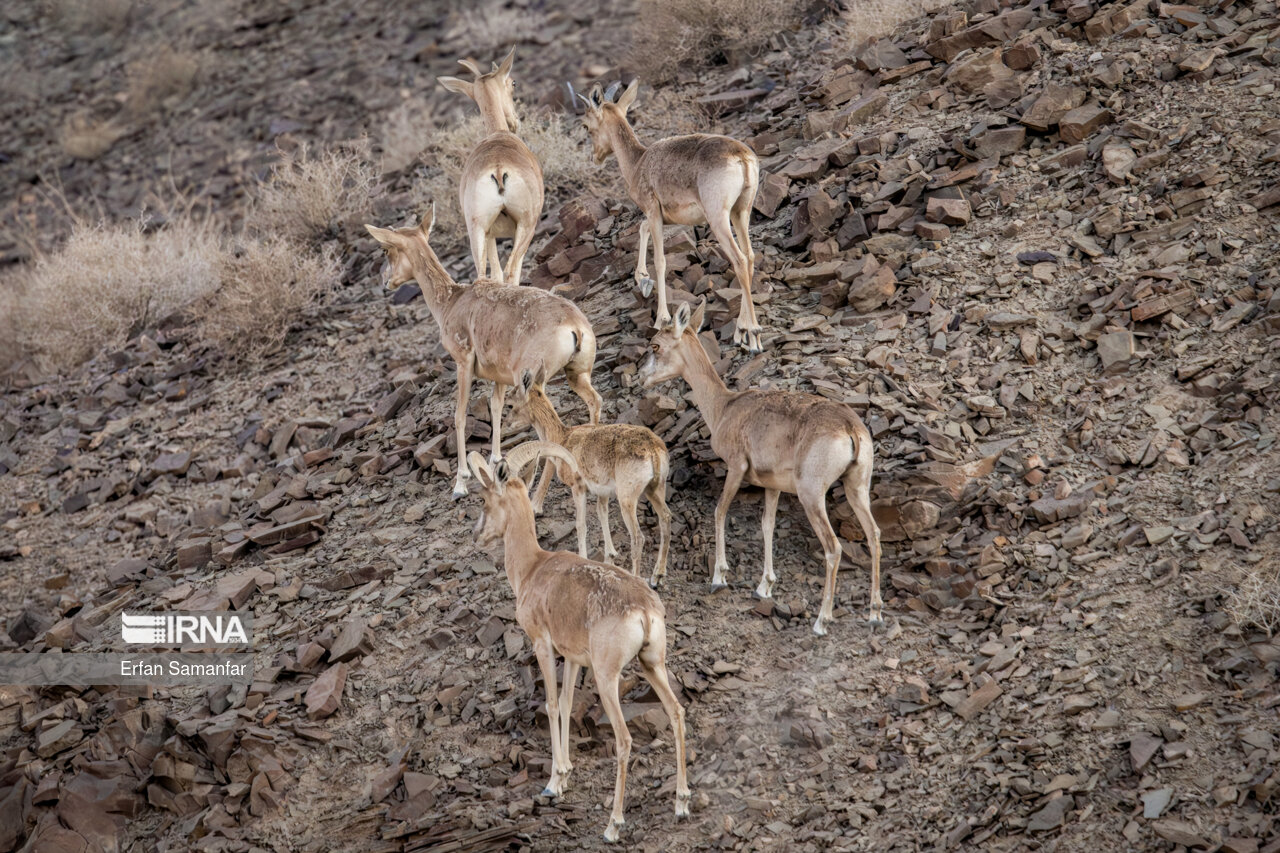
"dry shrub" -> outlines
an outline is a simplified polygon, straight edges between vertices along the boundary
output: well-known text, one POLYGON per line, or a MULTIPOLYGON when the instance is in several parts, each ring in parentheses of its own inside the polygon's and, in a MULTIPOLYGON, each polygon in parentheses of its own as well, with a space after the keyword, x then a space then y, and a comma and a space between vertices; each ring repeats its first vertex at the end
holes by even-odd
POLYGON ((127 23, 133 6, 133 0, 43 0, 41 7, 50 20, 60 29, 76 34, 93 33, 109 34, 123 30, 127 23))
POLYGON ((540 11, 524 8, 515 8, 500 0, 460 10, 444 36, 447 41, 464 45, 483 63, 494 58, 484 55, 524 40, 546 24, 546 15, 540 11))
POLYGON ((709 64, 717 55, 739 59, 761 51, 773 36, 795 26, 800 18, 799 5, 792 0, 641 0, 633 34, 632 64, 649 80, 655 83, 665 82, 673 78, 680 66, 709 64))
POLYGON ((427 101, 421 98, 410 98, 389 113, 384 123, 380 144, 382 153, 381 170, 383 174, 400 171, 413 163, 426 146, 436 124, 432 110, 427 101))
POLYGON ((188 218, 173 223, 162 231, 147 232, 146 222, 78 227, 59 251, 40 257, 29 271, 26 289, 14 313, 18 341, 23 350, 57 366, 68 367, 88 359, 106 347, 119 347, 144 327, 211 293, 218 286, 221 255, 220 236, 211 224, 188 218))
POLYGON ((10 365, 23 355, 31 355, 48 367, 70 368, 109 348, 120 347, 141 330, 178 313, 194 321, 199 337, 230 354, 256 356, 278 347, 302 308, 316 302, 338 283, 341 268, 334 248, 314 251, 285 238, 252 239, 234 248, 213 222, 183 215, 162 229, 148 230, 146 222, 75 227, 69 240, 57 251, 40 257, 34 265, 0 282, 0 368, 10 365))
MULTIPOLYGON (((519 135, 538 159, 542 167, 546 197, 543 208, 553 210, 557 204, 584 190, 597 189, 609 179, 608 167, 595 165, 585 132, 574 117, 540 111, 532 115, 519 106, 520 123, 519 135)), ((486 133, 480 115, 471 115, 464 120, 443 130, 436 129, 427 139, 422 156, 424 163, 415 184, 422 206, 433 200, 436 206, 436 233, 453 245, 461 245, 466 237, 458 200, 458 187, 466 158, 486 133)))
POLYGON ((170 108, 187 96, 193 88, 200 69, 200 60, 196 53, 188 51, 179 51, 167 46, 161 47, 130 63, 126 68, 127 86, 125 98, 125 110, 132 117, 141 118, 160 110, 170 108))
POLYGON ((19 337, 18 318, 23 295, 26 288, 25 276, 10 274, 0 280, 0 375, 10 366, 17 362, 22 355, 22 345, 19 337))
POLYGON ((857 48, 870 38, 878 38, 888 35, 902 23, 931 12, 945 5, 949 0, 847 0, 846 7, 841 19, 842 25, 852 47, 857 48))
POLYGON ((361 151, 331 150, 313 158, 303 146, 297 153, 284 153, 282 161, 274 169, 271 179, 260 188, 257 199, 247 216, 247 225, 254 234, 282 237, 305 243, 324 239, 342 234, 346 235, 367 221, 378 186, 378 172, 361 151))
POLYGON ((286 239, 269 238, 253 241, 224 256, 221 266, 221 285, 200 308, 199 335, 227 354, 252 358, 271 352, 280 346, 293 323, 304 309, 321 301, 337 284, 342 269, 332 245, 315 252, 286 239))
POLYGON ((1247 570, 1238 586, 1229 596, 1225 609, 1236 624, 1243 629, 1256 629, 1265 632, 1268 637, 1274 636, 1280 629, 1280 565, 1266 565, 1247 570))
POLYGON ((59 134, 58 141, 63 152, 69 156, 84 160, 94 160, 106 153, 119 139, 127 134, 127 130, 111 119, 103 120, 96 119, 89 113, 82 112, 73 115, 65 122, 59 134))

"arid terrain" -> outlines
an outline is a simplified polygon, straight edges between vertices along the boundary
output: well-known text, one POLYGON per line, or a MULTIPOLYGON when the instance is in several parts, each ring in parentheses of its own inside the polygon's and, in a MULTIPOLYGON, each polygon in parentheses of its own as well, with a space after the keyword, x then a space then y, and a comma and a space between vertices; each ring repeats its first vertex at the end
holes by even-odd
MULTIPOLYGON (((434 199, 440 217, 432 243, 456 280, 472 278, 452 183, 478 128, 474 104, 435 85, 466 56, 486 65, 513 48, 523 130, 546 171, 548 199, 523 286, 558 288, 588 315, 601 345, 593 374, 607 420, 649 425, 670 447, 674 548, 665 586, 671 674, 687 712, 692 818, 676 822, 671 732, 655 695, 629 670, 622 699, 634 739, 623 845, 641 850, 1280 850, 1280 266, 1280 18, 1273 0, 1169 4, 1151 0, 973 0, 938 4, 726 2, 732 21, 689 0, 575 4, 521 0, 475 5, 339 0, 46 0, 0 11, 0 575, 0 651, 101 652, 119 644, 104 628, 119 611, 245 609, 255 614, 255 681, 246 689, 0 687, 0 851, 451 851, 600 849, 614 782, 613 738, 588 676, 573 709, 574 776, 562 799, 541 798, 551 764, 542 683, 500 560, 471 541, 481 499, 452 500, 454 368, 415 286, 381 290, 382 252, 361 226, 414 223, 434 199), (757 601, 763 491, 745 487, 728 518, 730 588, 711 593, 712 515, 725 472, 680 381, 646 392, 636 380, 654 313, 633 282, 640 217, 611 160, 598 167, 563 87, 641 76, 635 128, 642 140, 698 130, 731 134, 758 152, 762 181, 751 224, 765 353, 752 357, 731 343, 741 290, 707 228, 668 228, 665 246, 671 303, 707 300, 706 344, 728 386, 798 389, 852 404, 876 439, 874 507, 884 538, 885 629, 867 626, 868 555, 839 486, 828 501, 845 552, 830 635, 811 634, 822 586, 821 549, 794 497, 781 500, 775 540, 776 597, 757 601), (82 319, 135 277, 169 296, 101 311, 111 328, 82 319), (171 269, 197 271, 170 295, 171 269)), ((575 548, 572 500, 557 483, 537 524, 544 547, 575 548)), ((475 385, 467 446, 488 451, 488 388, 475 385)), ((585 407, 558 379, 546 388, 566 422, 584 422, 585 407)), ((507 414, 507 448, 534 436, 527 424, 507 414)), ((612 532, 627 564, 628 541, 615 508, 612 532)), ((656 519, 642 503, 642 520, 654 555, 656 519)))

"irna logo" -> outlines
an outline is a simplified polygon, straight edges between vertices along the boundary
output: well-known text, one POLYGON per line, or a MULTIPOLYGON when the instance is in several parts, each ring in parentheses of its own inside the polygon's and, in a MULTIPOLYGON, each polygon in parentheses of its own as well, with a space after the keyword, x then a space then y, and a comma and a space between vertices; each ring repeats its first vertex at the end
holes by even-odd
POLYGON ((250 620, 248 614, 230 613, 131 614, 121 612, 121 637, 124 643, 149 647, 166 646, 250 646, 250 620))

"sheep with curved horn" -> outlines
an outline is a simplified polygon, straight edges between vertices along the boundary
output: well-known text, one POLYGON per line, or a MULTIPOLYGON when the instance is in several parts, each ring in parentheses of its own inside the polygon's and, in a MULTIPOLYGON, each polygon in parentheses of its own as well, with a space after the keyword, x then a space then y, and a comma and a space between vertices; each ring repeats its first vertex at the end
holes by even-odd
POLYGON ((459 185, 459 198, 478 279, 491 275, 494 280, 519 285, 523 260, 531 244, 542 209, 544 197, 543 175, 539 162, 527 146, 514 132, 520 127, 513 100, 514 84, 510 75, 514 57, 514 47, 500 64, 494 62, 492 71, 486 74, 470 59, 459 60, 459 64, 476 76, 473 82, 451 77, 440 77, 437 82, 451 91, 463 94, 475 101, 483 117, 486 135, 474 148, 465 162, 459 185), (513 238, 512 250, 504 270, 498 259, 496 239, 513 238))
POLYGON ((453 492, 455 499, 467 493, 466 437, 465 422, 473 376, 496 383, 490 402, 493 460, 501 455, 501 417, 507 389, 518 383, 523 372, 532 370, 539 380, 563 370, 571 388, 586 403, 591 423, 598 423, 602 400, 590 383, 597 342, 588 320, 578 307, 563 297, 535 288, 514 288, 483 278, 468 286, 457 285, 444 269, 428 242, 434 217, 434 206, 419 226, 396 230, 364 226, 388 254, 382 281, 390 289, 415 279, 440 330, 441 342, 457 364, 457 404, 454 412, 459 465, 453 492))
MULTIPOLYGON (((574 497, 579 556, 588 557, 586 509, 588 496, 595 496, 604 545, 604 560, 612 563, 617 554, 612 541, 609 518, 609 498, 616 498, 631 544, 631 572, 638 575, 645 539, 637 518, 638 502, 643 495, 658 517, 659 539, 657 558, 649 582, 655 590, 665 575, 669 544, 671 515, 665 501, 665 491, 670 469, 667 447, 659 437, 646 427, 633 424, 585 424, 568 427, 561 421, 544 389, 537 384, 532 373, 526 370, 517 389, 513 412, 527 418, 533 425, 540 439, 564 447, 574 456, 577 466, 557 465, 558 478, 569 487, 574 497)), ((550 481, 545 475, 536 488, 533 503, 536 512, 540 512, 550 481)))
POLYGON ((531 641, 545 685, 552 754, 551 778, 543 794, 554 797, 562 795, 571 769, 570 722, 575 682, 581 667, 591 667, 600 699, 614 734, 617 769, 612 810, 604 838, 616 842, 624 825, 624 800, 631 741, 619 698, 619 678, 624 665, 638 659, 643 675, 658 696, 672 726, 676 763, 675 812, 678 819, 689 814, 690 793, 685 768, 685 714, 667 677, 665 611, 660 598, 641 579, 615 566, 590 561, 568 552, 547 552, 538 544, 533 509, 519 471, 540 457, 550 457, 571 468, 577 465, 572 454, 555 444, 529 441, 514 448, 493 467, 474 451, 467 458, 481 489, 485 507, 474 529, 477 544, 484 549, 503 541, 505 571, 515 597, 516 619, 531 641), (563 692, 557 686, 555 657, 565 658, 563 692))
POLYGON ((654 327, 660 328, 671 320, 666 298, 666 263, 663 248, 663 228, 665 224, 709 225, 734 271, 742 296, 734 336, 735 343, 745 343, 751 352, 761 352, 760 330, 751 294, 754 259, 748 228, 751 210, 759 182, 759 164, 754 152, 741 142, 722 135, 696 134, 666 138, 647 146, 640 143, 627 120, 627 112, 636 99, 639 80, 635 80, 614 100, 596 86, 586 104, 583 120, 589 132, 597 162, 601 162, 615 153, 630 195, 646 217, 640 231, 635 280, 647 298, 652 291, 655 279, 649 279, 645 257, 651 237, 658 295, 654 327))

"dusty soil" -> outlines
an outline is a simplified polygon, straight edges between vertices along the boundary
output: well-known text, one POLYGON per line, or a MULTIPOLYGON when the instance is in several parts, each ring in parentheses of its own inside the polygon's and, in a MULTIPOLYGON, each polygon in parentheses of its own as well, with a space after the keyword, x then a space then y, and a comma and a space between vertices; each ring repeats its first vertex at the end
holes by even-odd
MULTIPOLYGON (((777 38, 762 55, 685 73, 663 96, 687 105, 707 97, 705 126, 750 141, 775 182, 777 211, 752 217, 766 353, 753 359, 731 347, 738 290, 706 229, 668 232, 673 300, 705 298, 727 383, 809 391, 852 403, 877 436, 876 508, 885 536, 886 631, 866 627, 867 557, 838 488, 830 503, 845 549, 832 634, 811 635, 822 583, 819 546, 793 498, 782 500, 775 543, 775 600, 756 602, 761 492, 744 489, 728 520, 732 587, 710 593, 711 519, 723 472, 679 382, 647 394, 634 380, 653 314, 632 284, 638 214, 615 184, 547 214, 529 286, 565 284, 601 340, 594 378, 608 419, 649 424, 671 448, 674 549, 666 586, 671 668, 688 713, 693 818, 674 821, 672 745, 661 708, 633 676, 625 700, 634 740, 625 844, 646 850, 1119 849, 1277 850, 1278 644, 1248 618, 1237 588, 1277 566, 1276 475, 1280 125, 1274 108, 1280 33, 1274 2, 1213 6, 1013 4, 975 2, 906 22, 872 54, 835 18, 777 38), (1028 125, 1049 84, 1073 85, 1112 114, 1077 140, 1058 120, 1000 151, 988 133, 1028 125), (993 20, 1007 25, 951 54, 937 45, 993 20), (965 202, 944 234, 931 200, 965 202)), ((588 679, 575 704, 573 785, 557 803, 539 797, 551 762, 539 677, 501 566, 471 542, 479 498, 451 502, 454 372, 426 306, 379 292, 377 246, 353 232, 333 235, 348 259, 342 291, 301 318, 284 351, 263 363, 236 363, 194 346, 180 326, 152 330, 65 377, 15 372, 0 403, 0 603, 7 649, 106 650, 115 611, 234 603, 255 612, 257 680, 247 691, 0 689, 0 850, 381 850, 599 849, 613 783, 612 737, 588 679), (306 697, 319 677, 346 672, 337 711, 309 718, 306 697), (281 542, 251 543, 263 528, 318 516, 281 542), (73 733, 56 744, 41 740, 68 719, 73 733)), ((8 263, 67 228, 43 187, 55 185, 73 207, 129 216, 171 180, 233 221, 280 146, 336 144, 369 132, 411 93, 427 98, 442 125, 466 112, 432 83, 480 38, 495 56, 513 41, 424 4, 179 4, 126 20, 134 39, 66 32, 33 6, 4 12, 18 37, 4 44, 7 86, 31 91, 0 106, 8 263), (206 75, 141 118, 128 114, 124 71, 154 36, 201 53, 206 75), (61 154, 57 130, 81 110, 134 128, 92 161, 61 154)), ((531 101, 606 72, 625 44, 631 7, 571 10, 533 4, 507 10, 538 23, 519 44, 519 96, 531 101)), ((557 485, 538 524, 544 547, 573 548, 572 501, 557 485)), ((383 225, 417 215, 412 167, 384 177, 383 225)), ((688 121, 688 112, 647 110, 643 93, 636 120, 644 139, 688 121)), ((469 446, 487 446, 487 393, 477 385, 469 446)), ((567 421, 584 420, 582 404, 558 382, 549 391, 567 421)), ((472 262, 453 245, 442 260, 464 282, 472 262)), ((532 435, 508 416, 508 447, 532 435)))

